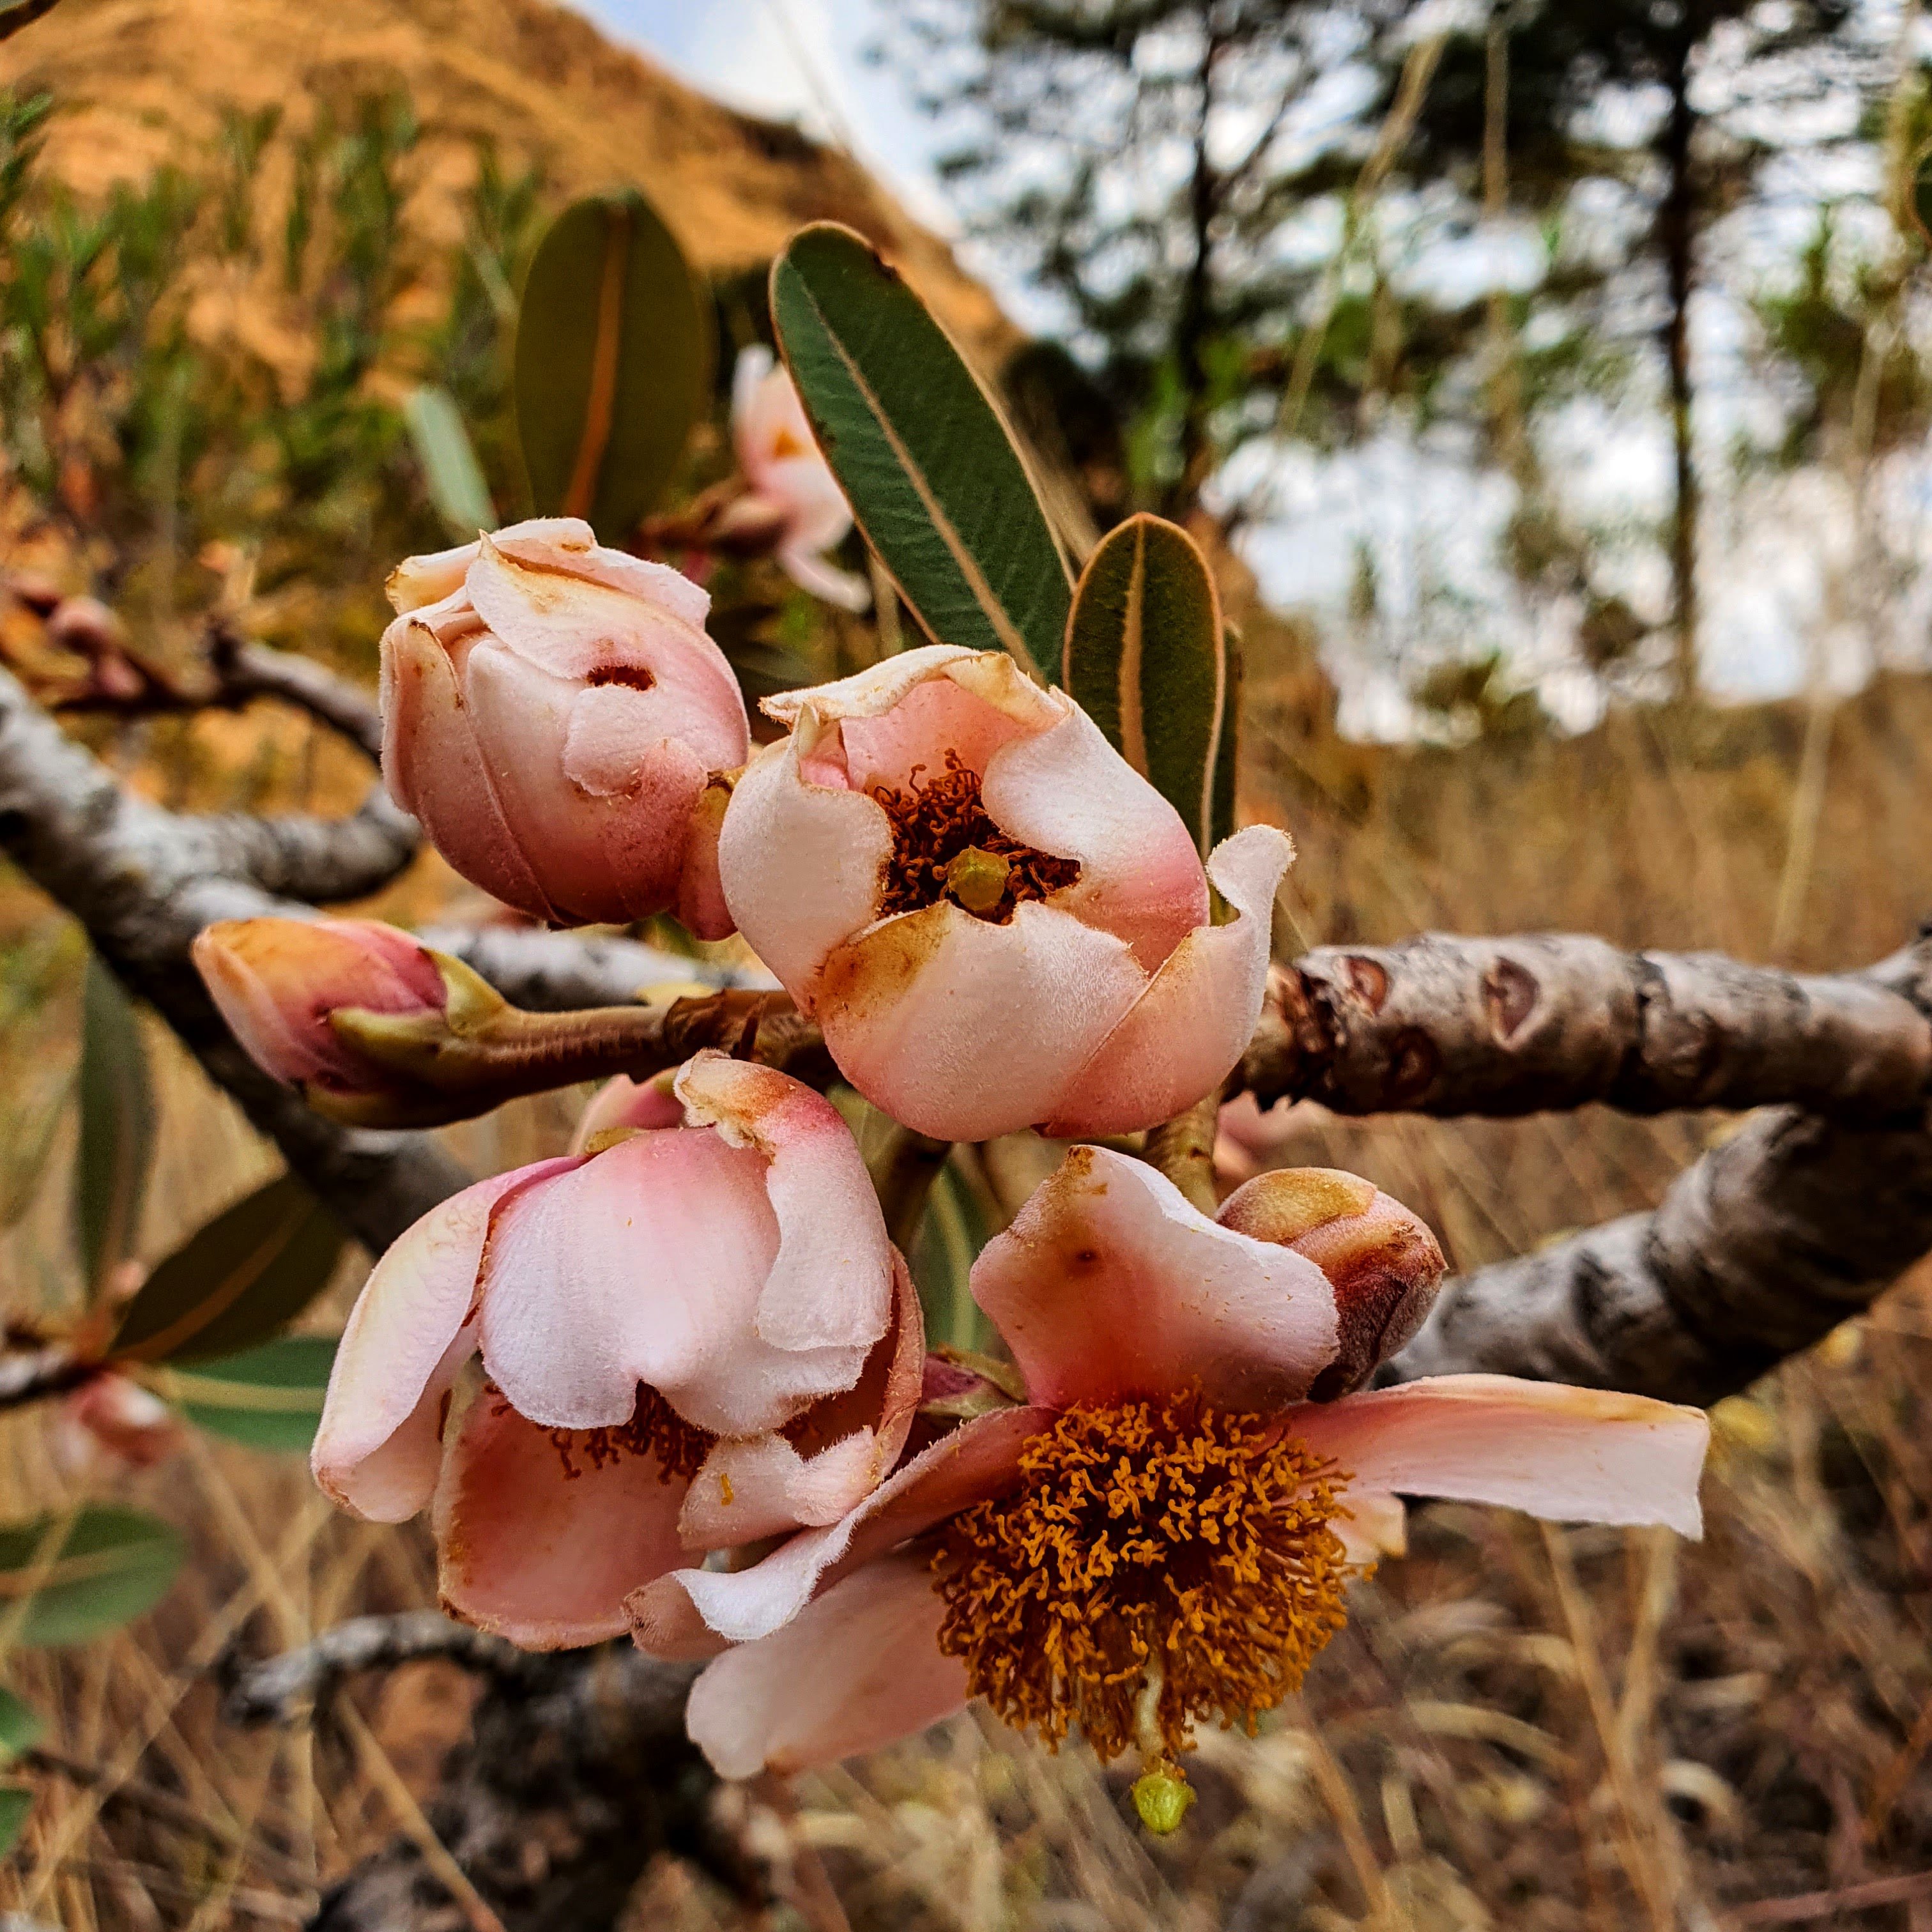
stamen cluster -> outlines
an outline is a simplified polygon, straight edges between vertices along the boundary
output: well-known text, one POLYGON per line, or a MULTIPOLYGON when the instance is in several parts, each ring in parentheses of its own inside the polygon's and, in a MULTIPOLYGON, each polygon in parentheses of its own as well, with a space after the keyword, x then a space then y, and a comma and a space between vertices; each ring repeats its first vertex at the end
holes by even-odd
POLYGON ((946 893, 952 862, 970 848, 1006 862, 1006 889, 988 909, 969 908, 992 922, 1006 923, 1018 901, 1043 899, 1079 879, 1079 862, 1048 854, 1011 837, 999 828, 983 808, 981 778, 949 748, 944 773, 921 784, 923 765, 913 766, 904 790, 881 784, 871 788, 869 795, 886 812, 893 829, 893 852, 886 862, 880 916, 888 916, 933 905, 946 893))
POLYGON ((651 1454, 657 1457, 659 1481, 694 1476, 717 1438, 714 1435, 685 1420, 658 1391, 641 1382, 638 1384, 636 1406, 628 1421, 621 1425, 580 1430, 558 1428, 548 1432, 568 1480, 574 1480, 589 1470, 598 1470, 628 1456, 651 1454))
POLYGON ((1160 1400, 1069 1408, 1022 1453, 1017 1489, 953 1518, 933 1559, 936 1586, 946 1605, 939 1645, 968 1664, 970 1689, 1016 1727, 1032 1725, 1053 1746, 1077 1724, 1104 1760, 1150 1738, 1139 1711, 1144 1687, 1158 1673, 1152 1722, 1167 1753, 1186 1748, 1195 1721, 1209 1716, 1253 1730, 1256 1716, 1297 1689, 1310 1663, 1345 1622, 1346 1551, 1331 1526, 1347 1477, 1262 1417, 1216 1411, 1196 1392, 1160 1400))

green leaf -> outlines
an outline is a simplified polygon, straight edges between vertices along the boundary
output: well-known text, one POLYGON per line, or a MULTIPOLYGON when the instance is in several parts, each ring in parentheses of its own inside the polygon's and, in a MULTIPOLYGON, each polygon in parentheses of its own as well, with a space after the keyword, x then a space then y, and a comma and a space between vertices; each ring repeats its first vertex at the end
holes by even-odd
POLYGON ((14 1642, 24 1648, 84 1642, 144 1615, 166 1592, 184 1560, 185 1544, 178 1532, 163 1522, 122 1504, 88 1505, 76 1512, 63 1535, 58 1533, 59 1519, 50 1516, 0 1527, 0 1624, 14 1631, 14 1642))
POLYGON ((1231 713, 1227 642, 1215 586, 1202 551, 1183 529, 1150 514, 1138 514, 1115 527, 1094 551, 1078 585, 1066 634, 1061 678, 1068 692, 1086 709, 1117 750, 1177 808, 1204 858, 1214 841, 1217 818, 1232 818, 1232 754, 1222 753, 1231 713))
POLYGON ((515 353, 514 388, 520 436, 536 513, 586 517, 602 541, 614 543, 629 536, 662 494, 681 460, 693 426, 710 404, 715 356, 713 314, 670 231, 643 196, 630 189, 579 201, 564 212, 539 244, 523 292, 515 353))
POLYGON ((34 1747, 44 1733, 45 1724, 40 1716, 10 1690, 0 1685, 0 1762, 8 1762, 34 1747))
POLYGON ((154 1109, 150 1072, 135 1011, 116 976, 92 952, 84 971, 82 1039, 79 1088, 80 1132, 74 1173, 74 1210, 76 1239, 90 1293, 98 1293, 112 1268, 133 1252, 150 1172, 154 1129, 154 1109))
POLYGON ((328 1282, 346 1239, 340 1223, 298 1180, 286 1175, 260 1188, 207 1223, 157 1266, 129 1306, 110 1350, 110 1359, 154 1361, 210 1359, 248 1349, 268 1339, 300 1314, 328 1282))
POLYGON ((0 1857, 10 1852, 23 1831, 32 1809, 34 1794, 30 1787, 10 1784, 0 1784, 0 1857))
POLYGON ((934 1180, 910 1260, 926 1320, 929 1342, 982 1351, 992 1344, 992 1330, 969 1292, 971 1266, 995 1230, 992 1216, 956 1157, 948 1161, 934 1180))
POLYGON ((481 530, 494 530, 497 520, 484 476, 454 399, 440 386, 422 386, 411 391, 404 403, 404 418, 434 506, 451 533, 460 542, 469 542, 481 530))
POLYGON ((1012 436, 998 407, 921 300, 861 236, 838 224, 818 223, 796 235, 772 272, 772 312, 780 344, 817 437, 862 530, 921 626, 934 639, 954 645, 1006 650, 1033 675, 1052 674, 1066 626, 1071 591, 1066 566, 1012 436))
POLYGON ((152 1386, 196 1425, 259 1450, 305 1454, 313 1443, 338 1343, 332 1336, 281 1336, 253 1349, 183 1367, 160 1369, 149 1378, 152 1386))

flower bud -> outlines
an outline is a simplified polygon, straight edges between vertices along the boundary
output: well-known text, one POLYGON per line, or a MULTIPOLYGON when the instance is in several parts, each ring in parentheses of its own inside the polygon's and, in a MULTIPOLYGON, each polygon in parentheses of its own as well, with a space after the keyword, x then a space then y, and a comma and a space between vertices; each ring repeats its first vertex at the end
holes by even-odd
POLYGON ((172 1412, 152 1392, 125 1376, 105 1371, 89 1378, 63 1400, 56 1421, 53 1447, 56 1460, 70 1476, 97 1473, 112 1462, 141 1470, 155 1466, 182 1445, 183 1428, 172 1412))
POLYGON ((1334 1289, 1338 1321, 1338 1353, 1310 1389, 1312 1399, 1326 1401, 1364 1386, 1376 1368, 1413 1336, 1432 1305, 1446 1264, 1433 1234, 1418 1216, 1360 1177, 1336 1169, 1304 1168, 1270 1170, 1246 1183, 1223 1204, 1216 1218, 1220 1225, 1253 1239, 1292 1249, 1318 1264, 1334 1289))
POLYGON ((441 1015, 450 996, 435 956, 405 932, 373 920, 260 919, 217 922, 196 936, 191 955, 216 1005, 236 1037, 258 1064, 278 1078, 324 1095, 342 1097, 392 1092, 398 1077, 371 1061, 332 1021, 338 1010, 354 1008, 377 1016, 441 1015))
POLYGON ((392 576, 388 593, 399 614, 382 638, 383 770, 390 790, 459 873, 531 916, 562 924, 629 921, 672 909, 699 938, 722 938, 731 930, 716 877, 716 832, 722 798, 704 806, 716 777, 743 765, 750 742, 742 700, 730 663, 703 629, 709 598, 675 570, 597 545, 587 524, 558 518, 520 524, 454 550, 406 560, 392 576))

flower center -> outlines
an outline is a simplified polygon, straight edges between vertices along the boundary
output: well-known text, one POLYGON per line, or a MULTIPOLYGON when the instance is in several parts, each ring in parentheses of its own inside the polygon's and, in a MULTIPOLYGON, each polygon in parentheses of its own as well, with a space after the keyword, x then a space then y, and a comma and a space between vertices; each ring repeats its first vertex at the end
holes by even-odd
POLYGON ((1012 1725, 1034 1726, 1053 1746, 1076 1724, 1103 1760, 1137 1743, 1172 1754, 1188 1747, 1194 1722, 1208 1715, 1253 1730, 1256 1716, 1297 1689, 1310 1661, 1346 1620, 1342 1593, 1350 1566, 1332 1526, 1346 1476, 1295 1440, 1276 1438, 1267 1418, 1215 1411, 1195 1391, 1165 1400, 1070 1408, 1022 1451, 1018 1488, 953 1518, 933 1559, 936 1588, 946 1604, 939 1646, 967 1664, 970 1688, 1012 1725), (1146 1686, 1158 1682, 1150 1712, 1141 1710, 1146 1686))
POLYGON ((949 894, 974 916, 1004 924, 1021 900, 1040 900, 1077 881, 1082 872, 1078 862, 1048 854, 1009 836, 995 825, 982 803, 980 777, 949 748, 944 774, 921 783, 924 765, 913 766, 905 790, 878 784, 868 794, 886 812, 892 827, 893 850, 884 868, 880 917, 922 909, 949 894))
POLYGON ((554 1428, 548 1432, 568 1479, 574 1480, 588 1470, 599 1470, 629 1456, 654 1454, 658 1462, 660 1481, 694 1476, 717 1438, 713 1434, 683 1420, 658 1390, 640 1382, 632 1417, 622 1425, 584 1430, 554 1428))

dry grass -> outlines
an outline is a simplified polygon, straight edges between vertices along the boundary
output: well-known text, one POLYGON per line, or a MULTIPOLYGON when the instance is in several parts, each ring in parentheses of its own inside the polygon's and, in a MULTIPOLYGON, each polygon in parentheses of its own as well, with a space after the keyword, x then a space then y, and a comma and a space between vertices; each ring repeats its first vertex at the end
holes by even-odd
MULTIPOLYGON (((800 1784, 790 1823, 755 1805, 755 1828, 816 1851, 858 1928, 995 1932, 1474 1928, 1570 1932, 1773 1924, 1932 1928, 1932 1882, 1868 1888, 1932 1870, 1932 1295, 1909 1282, 1862 1321, 1720 1410, 1702 1546, 1637 1532, 1546 1531, 1510 1514, 1439 1506, 1416 1518, 1411 1555, 1358 1589, 1352 1624, 1312 1672, 1306 1700, 1251 1739, 1213 1735, 1198 1754, 1202 1802, 1175 1841, 1152 1846, 1129 1822, 1121 1780, 1076 1749, 1051 1757, 970 1714, 920 1741, 800 1784), (1780 1918, 1752 1906, 1817 1892, 1838 1894, 1780 1918)), ((1384 938, 1418 926, 1589 928, 1620 939, 1772 956, 1780 895, 1803 908, 1788 952, 1805 967, 1857 964, 1897 945, 1932 907, 1932 859, 1922 837, 1932 787, 1932 688, 1882 686, 1835 716, 1822 792, 1798 796, 1802 710, 1619 722, 1588 741, 1435 757, 1360 752, 1281 712, 1260 679, 1250 792, 1287 818, 1303 842, 1285 939, 1384 938)), ((50 1740, 90 1780, 34 1773, 42 1796, 21 1850, 0 1874, 0 1903, 73 1932, 295 1924, 328 1876, 411 1819, 466 1707, 461 1681, 427 1666, 361 1688, 346 1726, 243 1736, 220 1726, 206 1667, 231 1639, 280 1646, 352 1612, 430 1601, 431 1568, 422 1535, 349 1523, 320 1504, 300 1468, 206 1442, 159 1471, 112 1485, 190 1529, 196 1561, 162 1610, 112 1644, 8 1660, 8 1681, 53 1719, 50 1740)), ((1464 1265, 1651 1201, 1717 1124, 1593 1114, 1508 1124, 1304 1120, 1287 1157, 1357 1165, 1425 1210, 1464 1265)), ((264 1169, 268 1160, 228 1107, 164 1048, 163 1160, 146 1234, 152 1251, 264 1169)), ((64 1276, 63 1129, 25 1215, 0 1240, 0 1296, 28 1306, 64 1276)), ((8 1033, 0 1144, 16 1167, 71 1034, 64 994, 8 1033)), ((75 1494, 50 1463, 43 1415, 0 1422, 8 1515, 75 1494)), ((743 1923, 705 1882, 669 1865, 654 1873, 634 1922, 694 1932, 743 1923)), ((561 1141, 569 1103, 555 1098, 467 1131, 464 1151, 478 1166, 526 1160, 561 1141)), ((20 893, 4 908, 16 935, 49 930, 47 916, 20 893)))

